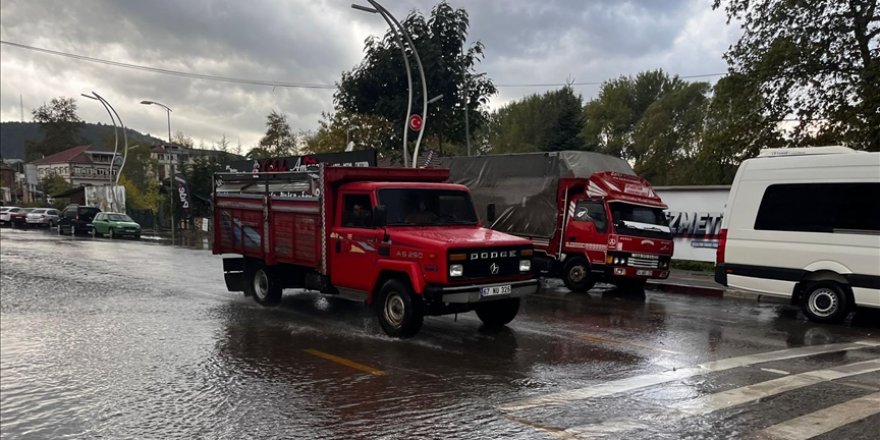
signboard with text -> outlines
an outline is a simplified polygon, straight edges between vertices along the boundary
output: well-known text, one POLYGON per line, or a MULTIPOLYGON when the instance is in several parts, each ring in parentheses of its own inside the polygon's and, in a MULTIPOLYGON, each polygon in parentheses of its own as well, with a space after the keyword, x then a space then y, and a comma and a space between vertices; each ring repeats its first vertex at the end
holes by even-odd
POLYGON ((666 212, 673 235, 675 248, 672 259, 714 262, 724 212, 729 192, 729 187, 723 186, 698 186, 688 187, 654 187, 655 190, 669 207, 666 212))

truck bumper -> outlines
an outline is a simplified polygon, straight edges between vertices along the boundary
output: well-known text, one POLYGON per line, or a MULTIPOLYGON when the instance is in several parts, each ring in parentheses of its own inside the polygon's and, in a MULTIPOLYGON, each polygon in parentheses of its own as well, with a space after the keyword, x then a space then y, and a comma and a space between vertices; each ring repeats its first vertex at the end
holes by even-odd
POLYGON ((538 286, 538 281, 534 279, 530 280, 456 287, 449 287, 429 286, 425 288, 424 295, 438 302, 450 304, 461 304, 485 302, 509 298, 519 298, 537 292, 538 286), (500 290, 506 290, 505 286, 509 286, 510 293, 495 293, 500 290))
POLYGON ((649 279, 666 279, 669 275, 669 269, 662 269, 640 268, 624 266, 608 266, 606 269, 606 274, 610 277, 640 278, 649 279))

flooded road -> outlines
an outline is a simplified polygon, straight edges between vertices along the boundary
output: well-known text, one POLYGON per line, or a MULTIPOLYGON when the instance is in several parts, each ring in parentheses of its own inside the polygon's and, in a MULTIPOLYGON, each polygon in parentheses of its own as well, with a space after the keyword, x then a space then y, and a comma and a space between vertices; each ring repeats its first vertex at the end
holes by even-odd
POLYGON ((505 329, 485 332, 474 314, 426 318, 421 334, 409 341, 386 338, 367 307, 336 298, 288 290, 280 307, 266 309, 240 294, 226 292, 219 258, 207 251, 134 241, 61 237, 43 231, 0 231, 0 437, 12 439, 77 438, 200 438, 216 439, 271 438, 363 439, 382 438, 470 439, 617 438, 762 438, 877 439, 880 428, 880 321, 877 313, 858 313, 844 326, 810 324, 788 306, 651 292, 635 296, 597 287, 589 295, 569 293, 564 287, 549 287, 526 299, 518 317, 505 329))

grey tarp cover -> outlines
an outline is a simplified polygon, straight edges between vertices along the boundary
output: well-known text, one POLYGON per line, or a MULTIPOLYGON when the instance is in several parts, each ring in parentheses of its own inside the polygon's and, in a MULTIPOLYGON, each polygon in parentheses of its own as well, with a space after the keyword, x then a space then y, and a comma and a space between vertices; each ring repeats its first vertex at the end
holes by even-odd
POLYGON ((611 171, 635 175, 629 164, 620 158, 592 152, 563 151, 558 152, 479 156, 475 157, 442 157, 441 166, 450 168, 450 181, 468 186, 479 214, 485 220, 487 206, 494 203, 496 207, 496 221, 491 225, 491 229, 532 237, 552 237, 556 223, 556 194, 559 179, 567 177, 589 178, 592 174, 602 171, 611 171))

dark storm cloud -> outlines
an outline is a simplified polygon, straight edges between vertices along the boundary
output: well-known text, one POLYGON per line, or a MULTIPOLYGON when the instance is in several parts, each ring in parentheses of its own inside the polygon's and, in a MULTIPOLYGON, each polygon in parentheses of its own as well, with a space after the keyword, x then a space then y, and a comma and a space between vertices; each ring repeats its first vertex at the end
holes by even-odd
MULTIPOLYGON (((381 17, 350 9, 351 0, 317 1, 268 0, 243 2, 221 0, 85 1, 2 0, 0 36, 7 41, 121 62, 203 74, 284 82, 331 85, 361 60, 364 38, 387 32, 381 17)), ((702 0, 638 1, 513 1, 450 1, 451 7, 467 9, 471 22, 469 40, 486 44, 486 58, 478 68, 500 85, 602 80, 660 67, 682 74, 724 70, 721 54, 732 40, 720 14, 702 0)), ((130 127, 162 136, 166 133, 164 112, 137 104, 147 98, 173 107, 172 127, 209 144, 224 134, 234 141, 240 139, 246 148, 254 145, 263 133, 266 115, 273 109, 285 113, 296 130, 316 128, 321 112, 333 111, 332 90, 276 88, 183 78, 115 67, 32 52, 3 45, 2 50, 0 104, 3 120, 18 120, 20 94, 28 111, 56 96, 75 96, 94 89, 112 101, 130 127)), ((428 15, 437 2, 427 0, 384 1, 384 5, 401 20, 414 8, 428 15)), ((540 93, 552 87, 503 87, 491 104, 497 106, 530 93, 540 93)), ((81 116, 90 122, 106 121, 106 115, 96 103, 80 99, 81 116)), ((588 99, 598 88, 585 86, 576 89, 588 99)))

